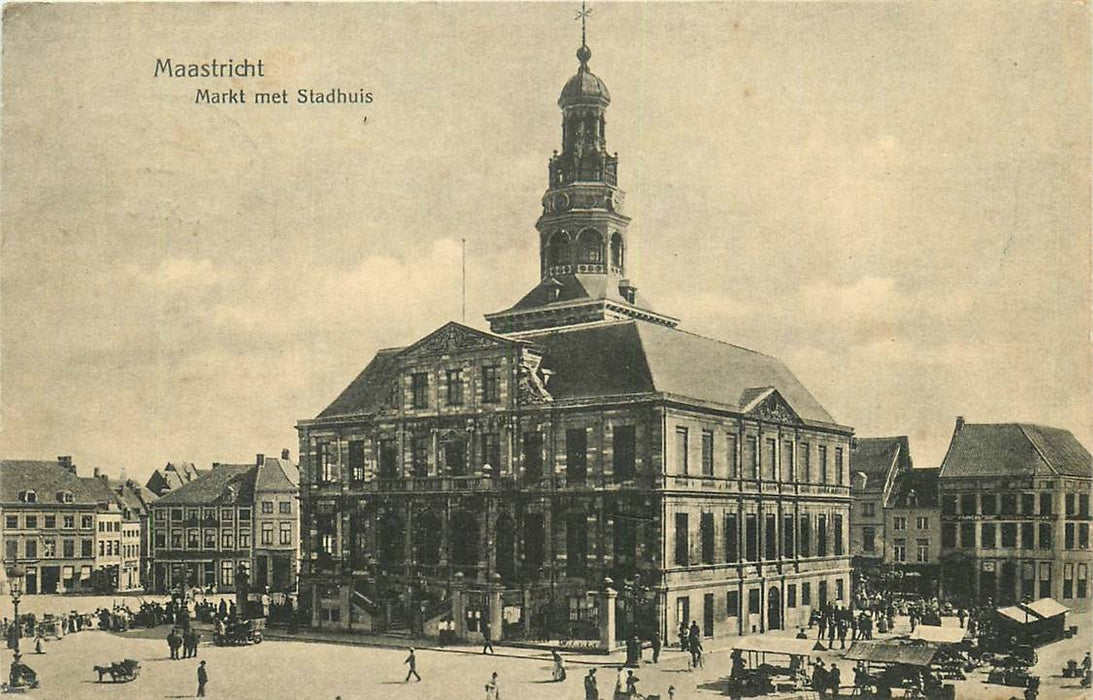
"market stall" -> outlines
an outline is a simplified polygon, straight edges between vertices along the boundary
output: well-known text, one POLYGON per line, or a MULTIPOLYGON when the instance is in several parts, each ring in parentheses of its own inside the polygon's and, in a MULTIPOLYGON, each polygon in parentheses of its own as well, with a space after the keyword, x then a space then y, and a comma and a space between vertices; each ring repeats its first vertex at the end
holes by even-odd
POLYGON ((845 660, 858 662, 858 669, 855 674, 855 685, 860 694, 889 699, 894 688, 902 688, 912 696, 935 698, 948 697, 951 693, 952 685, 943 689, 939 679, 933 668, 933 662, 938 653, 938 646, 929 642, 915 641, 860 641, 854 643, 844 656, 845 660))
POLYGON ((807 685, 808 659, 814 651, 814 642, 810 640, 756 636, 736 638, 731 645, 733 664, 732 673, 727 682, 729 694, 741 697, 764 695, 774 692, 782 692, 799 690, 807 685))

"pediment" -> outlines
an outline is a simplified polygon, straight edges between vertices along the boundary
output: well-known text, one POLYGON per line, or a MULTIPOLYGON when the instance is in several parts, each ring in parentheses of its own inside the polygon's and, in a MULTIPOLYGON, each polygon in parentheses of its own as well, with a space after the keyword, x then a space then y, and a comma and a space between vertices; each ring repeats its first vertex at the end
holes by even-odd
POLYGON ((796 412, 774 387, 746 389, 744 399, 747 403, 742 407, 742 412, 749 416, 769 422, 791 425, 800 424, 802 421, 796 412))
POLYGON ((454 322, 450 322, 421 339, 400 353, 402 358, 432 357, 468 351, 511 347, 513 342, 454 322))

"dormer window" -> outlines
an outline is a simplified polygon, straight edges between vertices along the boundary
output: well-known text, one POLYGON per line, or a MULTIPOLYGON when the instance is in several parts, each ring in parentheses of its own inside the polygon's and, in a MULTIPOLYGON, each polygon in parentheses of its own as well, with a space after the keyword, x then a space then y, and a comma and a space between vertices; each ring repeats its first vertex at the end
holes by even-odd
POLYGON ((37 499, 36 492, 32 490, 26 490, 19 493, 20 502, 29 503, 36 503, 37 499))
POLYGON ((70 491, 61 491, 57 493, 57 498, 59 502, 64 503, 74 503, 74 494, 70 491))

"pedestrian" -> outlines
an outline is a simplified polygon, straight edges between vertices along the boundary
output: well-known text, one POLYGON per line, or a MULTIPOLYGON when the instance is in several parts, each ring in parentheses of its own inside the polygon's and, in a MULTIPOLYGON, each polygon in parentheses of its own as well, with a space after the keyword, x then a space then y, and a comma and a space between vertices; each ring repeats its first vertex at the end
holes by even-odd
POLYGON ((964 628, 965 624, 966 613, 964 609, 960 608, 957 613, 960 628, 964 628))
POLYGON ((796 635, 796 639, 808 639, 807 634, 804 627, 801 627, 796 635))
POLYGON ((620 664, 617 669, 613 700, 617 700, 624 695, 625 683, 626 677, 624 673, 624 667, 620 664))
POLYGON ((833 647, 837 632, 837 624, 833 616, 831 616, 827 623, 828 629, 828 649, 833 648, 833 647))
POLYGON ((838 698, 839 694, 839 690, 841 683, 840 672, 836 664, 834 662, 828 672, 828 685, 831 689, 833 698, 838 698))
POLYGON ((43 639, 40 633, 36 635, 35 642, 35 654, 44 654, 43 645, 43 639))
POLYGON ((911 633, 914 633, 918 620, 917 612, 913 608, 909 614, 910 627, 911 633))
POLYGON ((813 667, 811 683, 813 689, 822 696, 824 695, 827 681, 827 673, 824 666, 824 662, 821 658, 813 667))
POLYGON ((495 654, 492 644, 491 637, 491 631, 490 626, 487 622, 483 627, 484 646, 483 644, 482 654, 487 654, 487 649, 489 654, 495 654))
POLYGON ((198 686, 196 696, 201 697, 205 697, 205 688, 208 682, 208 675, 206 667, 206 661, 202 660, 198 668, 197 673, 198 686))
POLYGON ((498 678, 498 673, 493 671, 491 678, 485 685, 486 695, 486 700, 500 700, 500 696, 498 678))
POLYGON ((695 668, 700 668, 704 667, 703 656, 703 649, 700 638, 696 637, 691 640, 691 648, 692 666, 695 668))
POLYGON ((668 692, 669 700, 674 700, 675 696, 676 689, 675 689, 674 685, 670 685, 667 692, 668 692))
POLYGON ((847 624, 845 619, 840 619, 837 626, 838 636, 841 650, 846 648, 847 624))
POLYGON ((689 638, 692 642, 699 639, 701 635, 700 629, 696 621, 692 620, 689 631, 689 638))
POLYGON ((661 649, 661 640, 659 635, 659 631, 653 631, 650 641, 651 641, 652 653, 652 663, 656 664, 658 661, 661 649))
POLYGON ((626 680, 626 695, 631 698, 639 697, 637 689, 637 683, 639 682, 639 678, 635 676, 632 670, 628 670, 626 680))
POLYGON ((552 680, 555 682, 561 682, 566 680, 566 672, 563 659, 557 650, 552 650, 553 667, 552 672, 552 680))
POLYGON ((422 680, 416 669, 416 656, 414 648, 410 647, 408 650, 409 654, 404 663, 404 664, 408 665, 408 672, 404 682, 409 682, 412 675, 416 680, 420 682, 422 680))
POLYGON ((222 618, 226 617, 228 613, 228 609, 226 601, 222 597, 217 608, 218 617, 222 618))
POLYGON ((1081 665, 1084 671, 1090 671, 1093 666, 1093 660, 1091 660, 1091 654, 1087 651, 1084 657, 1081 665))
POLYGON ((689 646, 687 641, 688 639, 688 631, 686 621, 681 621, 680 624, 678 634, 680 650, 685 652, 689 646))
POLYGON ((167 636, 167 640, 170 651, 170 659, 175 660, 179 659, 179 648, 181 644, 181 638, 177 628, 172 628, 167 636))
POLYGON ((584 684, 585 700, 599 700, 599 694, 595 675, 596 671, 596 667, 592 667, 588 672, 584 680, 584 684))
POLYGON ((826 632, 827 622, 827 616, 821 613, 818 618, 817 624, 818 630, 817 640, 822 641, 824 636, 826 632))

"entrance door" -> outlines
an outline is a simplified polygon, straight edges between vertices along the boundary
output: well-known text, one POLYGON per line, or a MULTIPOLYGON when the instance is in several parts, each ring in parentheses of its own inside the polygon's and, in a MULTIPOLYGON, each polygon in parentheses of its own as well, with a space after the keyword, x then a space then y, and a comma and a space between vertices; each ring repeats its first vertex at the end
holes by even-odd
POLYGON ((714 637, 714 594, 710 593, 704 595, 703 604, 703 635, 706 637, 714 637))
POLYGON ((37 569, 31 569, 26 572, 25 579, 25 590, 26 594, 38 594, 38 586, 37 569))
POLYGON ((781 612, 781 591, 776 587, 770 587, 768 595, 768 602, 767 625, 767 630, 781 629, 783 628, 781 612))
POLYGON ((677 598, 677 631, 679 626, 680 625, 688 625, 690 620, 689 601, 689 596, 681 596, 677 598))
POLYGON ((60 566, 47 566, 42 568, 42 582, 41 593, 46 594, 54 594, 58 592, 58 586, 60 578, 60 566))

